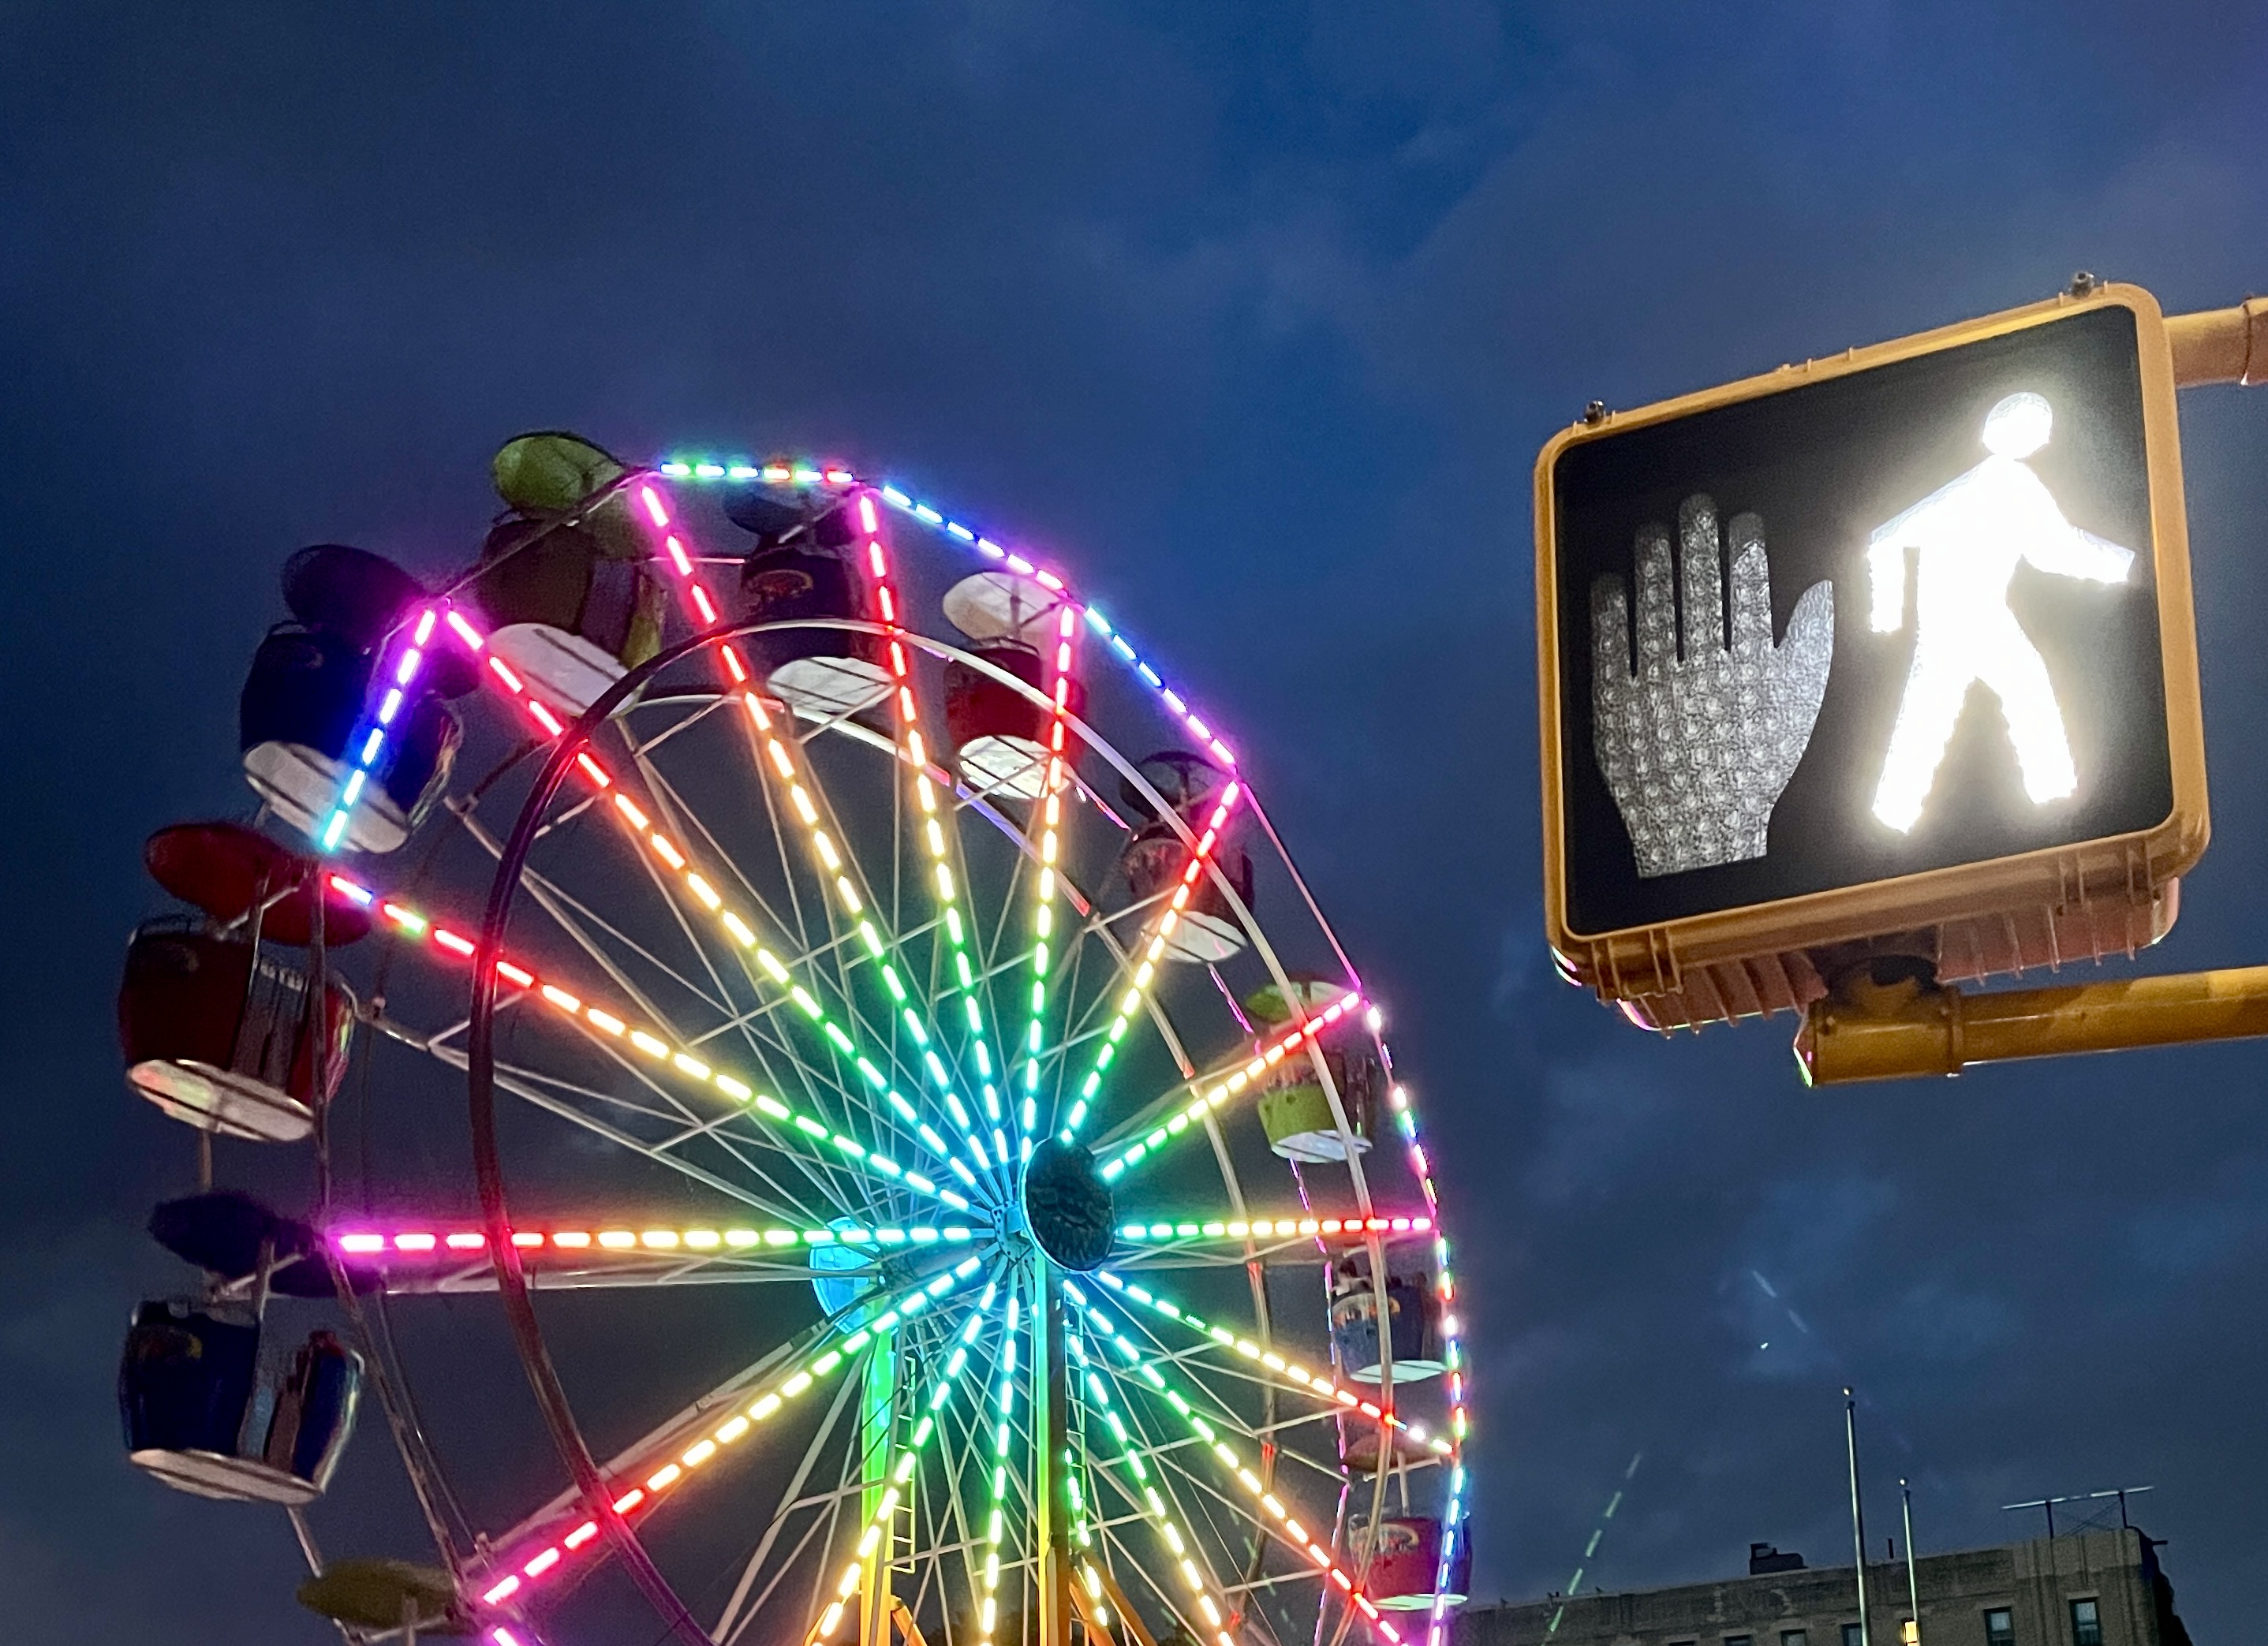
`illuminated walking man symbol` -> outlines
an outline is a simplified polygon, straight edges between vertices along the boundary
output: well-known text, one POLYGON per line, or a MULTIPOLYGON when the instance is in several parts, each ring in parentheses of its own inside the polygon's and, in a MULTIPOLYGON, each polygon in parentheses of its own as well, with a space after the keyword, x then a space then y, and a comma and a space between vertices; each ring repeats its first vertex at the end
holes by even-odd
POLYGON ((2051 406, 2037 393, 2018 392, 1993 405, 1984 423, 1984 460, 1874 532, 1867 552, 1873 630, 1892 634, 1904 623, 1905 550, 1917 548, 1915 643, 1911 666, 1872 809, 1880 821, 1902 833, 1913 828, 1972 684, 1981 683, 1998 696, 2027 794, 2036 805, 2066 797, 2076 791, 2077 778, 2062 718, 2045 665, 2007 605, 2007 589, 2021 560, 2051 574, 2105 584, 2125 582, 2134 553, 2070 525, 2041 478, 2023 460, 2046 445, 2053 424, 2051 406))

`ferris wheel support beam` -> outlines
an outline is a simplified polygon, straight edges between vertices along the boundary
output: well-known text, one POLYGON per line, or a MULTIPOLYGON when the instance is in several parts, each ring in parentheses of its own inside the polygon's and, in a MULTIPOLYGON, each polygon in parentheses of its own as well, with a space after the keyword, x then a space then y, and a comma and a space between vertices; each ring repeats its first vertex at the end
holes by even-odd
POLYGON ((1031 1379, 1033 1436, 1038 1439, 1033 1543, 1036 1563, 1038 1646, 1071 1646, 1070 1559, 1068 1550, 1068 1503, 1064 1488, 1068 1445, 1068 1388, 1063 1284, 1050 1260, 1035 1251, 1031 1263, 1035 1298, 1040 1300, 1032 1310, 1031 1363, 1036 1375, 1031 1379))
MULTIPOLYGON (((880 1515, 881 1535, 873 1551, 866 1555, 861 1582, 859 1646, 889 1646, 895 1602, 893 1585, 897 1517, 894 1512, 880 1515)), ((861 1375, 860 1444, 862 1454, 887 1456, 889 1438, 898 1418, 902 1394, 897 1356, 877 1353, 869 1357, 861 1375)), ((876 1521, 887 1485, 876 1477, 866 1481, 861 1495, 861 1523, 876 1521)))

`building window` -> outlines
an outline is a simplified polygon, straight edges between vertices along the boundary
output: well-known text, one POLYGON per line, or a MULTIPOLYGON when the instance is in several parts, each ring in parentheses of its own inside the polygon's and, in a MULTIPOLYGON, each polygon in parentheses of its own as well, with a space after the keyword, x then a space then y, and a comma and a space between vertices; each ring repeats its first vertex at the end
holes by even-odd
POLYGON ((2012 1611, 2007 1607, 1986 1610, 1984 1618, 1987 1646, 2014 1646, 2014 1634, 2012 1611))
POLYGON ((1803 1629, 1783 1630, 1779 1635, 1780 1646, 1808 1646, 1808 1631, 1803 1629))
POLYGON ((2095 1599, 2080 1599, 2070 1602, 2074 1646, 2102 1646, 2102 1637, 2098 1603, 2095 1599))
POLYGON ((1841 1646, 1865 1646, 1860 1625, 1857 1623, 1847 1623, 1841 1626, 1841 1646))
POLYGON ((1753 1636, 1744 1634, 1723 1636, 1723 1646, 1754 1646, 1753 1636))

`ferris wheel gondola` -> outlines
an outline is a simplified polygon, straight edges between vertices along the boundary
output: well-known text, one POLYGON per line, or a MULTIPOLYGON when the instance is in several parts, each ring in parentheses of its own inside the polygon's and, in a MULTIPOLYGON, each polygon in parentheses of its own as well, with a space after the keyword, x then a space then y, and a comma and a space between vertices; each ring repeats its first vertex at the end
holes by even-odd
POLYGON ((313 1572, 303 1598, 348 1629, 476 1629, 500 1646, 568 1636, 617 1570, 683 1639, 800 1636, 806 1646, 1142 1646, 1440 1638, 1464 1589, 1468 1365, 1432 1172, 1381 1021, 1220 736, 1059 573, 909 496, 826 463, 622 463, 577 436, 514 440, 494 466, 507 513, 461 577, 428 581, 337 547, 294 562, 293 625, 264 646, 247 689, 246 768, 269 830, 210 825, 151 856, 196 913, 137 938, 121 1011, 135 1088, 202 1134, 199 1193, 161 1209, 160 1240, 204 1275, 197 1297, 146 1304, 129 1348, 129 1437, 160 1479, 291 1504, 313 1572), (417 1299, 495 1297, 551 1437, 518 1516, 485 1519, 452 1481, 476 1453, 418 1387, 417 1299), (407 1469, 439 1564, 321 1560, 303 1515, 328 1482, 355 1405, 308 1392, 368 1382, 407 1469), (642 1329, 742 1347, 738 1368, 656 1390, 640 1427, 591 1323, 635 1304, 642 1329), (296 1218, 213 1185, 212 1136, 315 1147, 317 1201, 296 1218), (328 1293, 343 1332, 266 1382, 240 1370, 274 1312, 328 1293), (469 1090, 478 1204, 440 1195, 393 1138, 448 1125, 469 1090), (183 1356, 229 1379, 184 1422, 183 1356), (351 1120, 369 1174, 342 1181, 331 1140, 351 1120), (340 1095, 350 1042, 369 1070, 366 1099, 340 1095))

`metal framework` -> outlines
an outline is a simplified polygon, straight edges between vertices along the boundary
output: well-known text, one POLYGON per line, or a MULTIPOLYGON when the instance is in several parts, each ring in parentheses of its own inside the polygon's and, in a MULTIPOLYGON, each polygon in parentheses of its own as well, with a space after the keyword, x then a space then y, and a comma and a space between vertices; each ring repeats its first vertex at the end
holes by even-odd
MULTIPOLYGON (((446 592, 403 620, 378 678, 407 687, 435 646, 468 650, 498 712, 475 712, 465 770, 401 874, 388 862, 329 867, 330 888, 372 910, 387 944, 363 998, 376 1038, 357 1185, 334 1187, 324 1225, 339 1275, 380 1286, 404 1335, 387 1410, 469 1617, 499 1646, 568 1636, 619 1569, 680 1639, 721 1642, 799 1633, 808 1646, 1054 1646, 1441 1640, 1466 1492, 1467 1378, 1450 1254, 1413 1108, 1361 984, 1220 737, 1062 577, 907 494, 828 466, 682 462, 630 476, 595 501, 641 521, 692 628, 571 721, 497 658, 469 608, 446 592), (453 1492, 464 1447, 416 1419, 431 1354, 416 1317, 445 1297, 501 1310, 558 1460, 527 1458, 530 1510, 474 1535, 453 1492), (725 621, 688 522, 718 481, 841 505, 871 615, 768 624, 725 621), (671 1389, 668 1356, 637 1439, 593 1451, 586 1404, 619 1436, 627 1402, 588 1342, 592 1310, 641 1292, 640 1329, 762 1344, 740 1369, 671 1389), (1036 795, 990 787, 960 762, 938 705, 949 679, 984 681, 1031 704, 1045 748, 1036 795), (989 565, 1037 592, 1038 683, 924 618, 947 583, 989 565), (880 689, 865 709, 798 716, 762 680, 763 647, 789 630, 874 666, 880 689), (478 1201, 400 1212, 409 1147, 389 1131, 398 1108, 420 1136, 468 1084, 478 1201), (1388 1330, 1363 1382, 1330 1320, 1415 1306, 1388 1281, 1410 1274, 1437 1325, 1440 1361, 1397 1373, 1388 1330), (1325 1142, 1287 1163, 1251 1111, 1295 1071, 1323 1097, 1325 1142), (1433 1582, 1381 1587, 1381 1523, 1418 1513, 1443 1529, 1433 1582), (1121 748, 1132 738, 1193 749, 1218 784, 1195 805, 1121 748), (1154 885, 1128 879, 1127 848, 1141 830, 1170 841, 1180 871, 1154 885), (939 552, 901 566, 882 523, 895 512, 939 552), (1194 959, 1174 932, 1209 908, 1214 945, 1194 959), (1376 1098, 1345 1085, 1354 1063, 1381 1070, 1376 1098), (1255 989, 1273 990, 1275 1023, 1248 1016, 1255 989), (1226 861, 1231 841, 1251 843, 1252 878, 1226 861)), ((337 838, 362 787, 352 775, 317 833, 337 838)))

